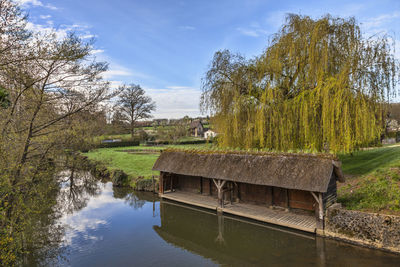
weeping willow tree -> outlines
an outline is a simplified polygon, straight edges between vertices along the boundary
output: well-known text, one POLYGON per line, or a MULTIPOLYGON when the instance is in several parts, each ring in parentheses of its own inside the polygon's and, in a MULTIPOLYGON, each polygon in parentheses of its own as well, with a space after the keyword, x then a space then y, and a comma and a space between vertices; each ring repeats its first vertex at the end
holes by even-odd
POLYGON ((201 100, 201 109, 212 112, 215 127, 219 133, 219 145, 223 147, 257 148, 283 151, 294 150, 348 152, 379 141, 384 129, 387 102, 395 93, 398 65, 393 55, 393 45, 388 36, 374 36, 370 38, 364 38, 354 18, 346 19, 332 17, 328 15, 317 20, 304 16, 290 14, 277 34, 272 36, 268 46, 262 55, 251 60, 225 50, 216 53, 203 81, 203 92, 201 100))

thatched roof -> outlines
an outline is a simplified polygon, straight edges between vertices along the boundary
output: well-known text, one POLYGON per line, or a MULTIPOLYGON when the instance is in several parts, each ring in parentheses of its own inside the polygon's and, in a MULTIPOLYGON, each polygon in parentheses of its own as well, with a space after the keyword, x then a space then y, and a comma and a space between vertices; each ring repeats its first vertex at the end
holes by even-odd
POLYGON ((344 182, 344 178, 341 169, 341 163, 333 158, 301 154, 269 154, 217 153, 196 153, 185 151, 163 151, 153 167, 153 170, 192 176, 197 176, 252 184, 273 186, 283 188, 319 192, 326 192, 332 174, 335 174, 337 180, 344 182))

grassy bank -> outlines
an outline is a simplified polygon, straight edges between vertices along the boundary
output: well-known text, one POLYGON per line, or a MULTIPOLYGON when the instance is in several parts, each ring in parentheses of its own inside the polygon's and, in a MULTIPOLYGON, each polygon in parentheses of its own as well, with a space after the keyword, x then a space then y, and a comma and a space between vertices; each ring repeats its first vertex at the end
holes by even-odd
POLYGON ((128 147, 106 148, 96 149, 84 154, 90 159, 105 163, 110 170, 118 169, 123 171, 133 178, 141 176, 145 178, 151 178, 152 175, 158 175, 158 173, 151 170, 155 162, 159 155, 158 151, 169 147, 184 148, 205 148, 212 145, 207 144, 200 144, 196 145, 177 145, 155 146, 138 146, 128 147))
POLYGON ((394 145, 357 152, 350 155, 339 155, 342 162, 343 171, 346 176, 346 183, 339 184, 338 195, 338 201, 342 203, 346 208, 351 209, 368 211, 395 214, 400 214, 400 145, 394 145))

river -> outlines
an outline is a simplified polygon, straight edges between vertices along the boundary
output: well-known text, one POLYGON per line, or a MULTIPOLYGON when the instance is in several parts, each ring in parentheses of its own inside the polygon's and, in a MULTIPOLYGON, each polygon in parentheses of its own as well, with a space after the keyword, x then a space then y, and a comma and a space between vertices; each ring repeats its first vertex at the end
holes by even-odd
POLYGON ((64 180, 58 199, 58 211, 62 213, 57 223, 63 227, 62 250, 54 265, 62 266, 235 266, 399 266, 400 256, 376 250, 364 248, 323 238, 317 238, 313 235, 230 216, 221 216, 209 211, 160 200, 153 193, 137 192, 125 189, 113 188, 111 182, 103 183, 92 178, 89 173, 75 174, 74 178, 67 172, 62 175, 68 178, 64 180))

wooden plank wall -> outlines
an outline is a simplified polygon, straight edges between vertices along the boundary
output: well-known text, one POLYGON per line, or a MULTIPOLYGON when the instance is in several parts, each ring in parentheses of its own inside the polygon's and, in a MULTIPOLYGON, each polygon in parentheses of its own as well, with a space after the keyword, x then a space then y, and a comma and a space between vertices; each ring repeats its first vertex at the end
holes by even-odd
POLYGON ((314 208, 319 206, 318 205, 313 197, 310 192, 306 191, 298 190, 289 190, 289 207, 292 208, 308 210, 312 211, 316 209, 314 208))
POLYGON ((333 173, 329 183, 327 192, 322 195, 323 198, 324 210, 335 203, 336 203, 337 199, 337 183, 335 174, 333 173))
POLYGON ((200 187, 200 177, 190 176, 180 175, 174 174, 176 175, 173 175, 177 177, 177 181, 178 187, 177 185, 176 189, 189 192, 196 193, 200 193, 201 188, 200 187))
MULTIPOLYGON (((281 188, 266 186, 243 183, 238 183, 234 186, 233 197, 233 202, 239 196, 241 202, 270 206, 272 205, 279 206, 286 208, 293 208, 313 211, 318 206, 315 200, 312 196, 310 192, 299 190, 289 190, 281 188)), ((173 179, 173 188, 178 190, 217 197, 217 189, 211 178, 189 176, 174 174, 168 174, 164 173, 163 177, 165 181, 165 190, 169 190, 171 179, 173 179)), ((330 182, 327 194, 323 194, 324 208, 336 202, 336 177, 333 176, 330 182)), ((230 199, 230 192, 225 192, 225 200, 230 199)))
POLYGON ((252 184, 242 183, 238 183, 240 194, 240 201, 243 202, 253 203, 258 204, 262 204, 269 205, 272 201, 272 197, 270 191, 271 188, 267 186, 256 185, 252 184))

